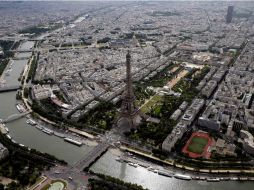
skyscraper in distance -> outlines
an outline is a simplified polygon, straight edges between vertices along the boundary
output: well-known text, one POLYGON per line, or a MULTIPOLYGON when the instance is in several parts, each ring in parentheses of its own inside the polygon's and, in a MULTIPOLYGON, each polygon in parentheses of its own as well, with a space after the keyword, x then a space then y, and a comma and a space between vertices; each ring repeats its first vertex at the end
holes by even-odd
POLYGON ((228 8, 226 18, 226 23, 231 23, 233 15, 233 12, 234 6, 230 5, 232 6, 228 6, 228 8))

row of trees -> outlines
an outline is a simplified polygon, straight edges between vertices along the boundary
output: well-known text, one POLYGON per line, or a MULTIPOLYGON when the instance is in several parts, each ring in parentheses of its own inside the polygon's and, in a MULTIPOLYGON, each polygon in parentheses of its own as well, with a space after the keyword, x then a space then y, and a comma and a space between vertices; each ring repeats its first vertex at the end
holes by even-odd
POLYGON ((117 114, 117 110, 115 105, 113 103, 104 101, 101 101, 97 107, 91 110, 80 119, 79 122, 80 123, 87 125, 90 125, 103 130, 107 130, 111 129, 112 125, 113 125, 117 114))
POLYGON ((8 64, 9 60, 10 59, 5 59, 1 61, 0 59, 0 76, 1 76, 5 69, 8 64))
POLYGON ((32 26, 32 27, 27 28, 19 31, 19 33, 23 34, 24 33, 36 34, 36 35, 47 32, 48 30, 49 32, 49 28, 44 28, 36 26, 32 26))
POLYGON ((161 120, 161 122, 159 123, 155 123, 144 121, 143 121, 135 132, 134 130, 124 133, 132 139, 136 140, 140 140, 144 142, 147 142, 151 144, 156 146, 162 143, 163 141, 166 137, 172 130, 176 123, 175 121, 168 119, 170 120, 161 120))
POLYGON ((48 99, 41 100, 40 102, 33 101, 32 108, 32 110, 40 115, 49 119, 57 123, 61 121, 62 120, 62 116, 60 111, 61 110, 57 108, 55 104, 52 103, 50 98, 46 98, 48 99))
POLYGON ((0 47, 2 47, 4 54, 2 57, 2 59, 6 59, 10 57, 13 57, 14 53, 9 50, 16 48, 19 44, 19 42, 15 42, 6 40, 0 40, 0 47))
POLYGON ((36 73, 37 65, 39 58, 39 52, 36 56, 33 56, 32 60, 33 59, 31 64, 30 67, 30 68, 26 82, 29 82, 31 79, 33 82, 36 73))
POLYGON ((8 65, 9 59, 11 57, 14 55, 13 52, 9 51, 12 50, 10 49, 15 47, 20 44, 18 43, 20 42, 16 42, 14 43, 13 41, 1 40, 0 41, 0 49, 1 47, 4 53, 1 57, 0 55, 0 76, 2 75, 7 65, 8 65))
POLYGON ((97 178, 90 178, 89 181, 89 185, 91 190, 146 190, 141 186, 139 185, 126 182, 123 181, 117 178, 114 178, 110 176, 108 176, 101 174, 95 174, 99 177, 97 178))
POLYGON ((151 96, 155 95, 155 92, 152 90, 146 89, 148 88, 144 85, 137 83, 136 85, 135 83, 134 93, 137 100, 138 106, 140 106, 145 103, 145 100, 150 98, 151 96))
POLYGON ((46 27, 45 27, 41 25, 28 27, 19 31, 20 34, 24 34, 28 33, 34 35, 32 36, 37 36, 43 33, 56 29, 62 26, 62 24, 58 23, 60 24, 50 23, 50 26, 46 27))
POLYGON ((10 50, 14 42, 13 41, 1 40, 0 41, 0 47, 2 47, 4 53, 5 51, 5 53, 10 50))
POLYGON ((180 67, 175 71, 172 73, 170 73, 170 70, 178 65, 173 64, 170 64, 170 65, 166 67, 166 68, 159 72, 153 77, 148 81, 144 82, 145 86, 162 87, 168 82, 177 74, 182 70, 183 70, 183 68, 182 66, 178 66, 180 67))

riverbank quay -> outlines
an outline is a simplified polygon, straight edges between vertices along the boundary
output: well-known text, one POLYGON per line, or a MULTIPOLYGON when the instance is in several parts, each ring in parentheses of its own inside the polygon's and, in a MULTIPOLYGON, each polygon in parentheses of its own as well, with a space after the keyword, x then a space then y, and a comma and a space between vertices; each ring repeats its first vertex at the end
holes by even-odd
POLYGON ((92 140, 95 138, 94 135, 92 135, 86 132, 75 128, 69 127, 68 126, 68 130, 71 132, 73 132, 81 136, 88 138, 92 140))
POLYGON ((170 159, 161 160, 161 159, 152 155, 152 154, 125 146, 120 146, 120 149, 123 151, 129 152, 142 158, 147 159, 152 162, 163 164, 166 167, 171 167, 176 169, 180 169, 181 171, 188 172, 191 174, 200 176, 205 174, 206 175, 210 175, 214 177, 214 176, 221 177, 221 175, 226 175, 230 176, 231 180, 248 181, 254 181, 254 168, 246 169, 213 169, 199 168, 188 166, 187 163, 177 163, 177 161, 170 159))

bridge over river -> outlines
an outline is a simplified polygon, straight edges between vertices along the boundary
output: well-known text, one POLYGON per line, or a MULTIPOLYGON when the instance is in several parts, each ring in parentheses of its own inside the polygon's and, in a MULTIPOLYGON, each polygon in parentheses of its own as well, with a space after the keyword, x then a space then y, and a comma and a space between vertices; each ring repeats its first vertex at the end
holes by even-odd
POLYGON ((76 170, 81 170, 88 169, 101 155, 107 151, 110 145, 106 142, 102 142, 93 149, 86 155, 76 163, 74 164, 73 168, 78 169, 76 170))
POLYGON ((7 119, 2 119, 2 123, 8 123, 14 121, 23 117, 29 114, 30 112, 31 111, 26 111, 28 112, 25 112, 17 114, 13 114, 6 118, 7 119))
POLYGON ((11 86, 6 86, 0 87, 0 94, 2 92, 15 91, 21 88, 20 85, 15 85, 11 86))
POLYGON ((67 180, 69 180, 71 176, 74 179, 79 179, 83 176, 86 175, 84 171, 85 170, 87 170, 92 164, 96 162, 96 160, 100 158, 108 149, 110 145, 105 141, 103 141, 95 147, 87 154, 73 165, 69 165, 65 167, 60 166, 56 166, 56 167, 47 172, 46 172, 48 176, 50 176, 54 178, 59 178, 67 180), (55 172, 58 171, 57 173, 55 172))
POLYGON ((31 49, 16 49, 14 50, 10 50, 11 52, 16 53, 28 53, 34 51, 31 49))

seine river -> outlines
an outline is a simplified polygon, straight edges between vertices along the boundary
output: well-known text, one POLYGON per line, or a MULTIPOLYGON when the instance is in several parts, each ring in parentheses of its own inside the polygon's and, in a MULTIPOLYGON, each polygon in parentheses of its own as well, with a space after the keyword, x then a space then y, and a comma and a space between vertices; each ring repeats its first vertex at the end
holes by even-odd
MULTIPOLYGON (((218 190, 254 190, 254 182, 237 182, 233 181, 217 182, 212 183, 203 181, 187 181, 164 177, 149 171, 147 169, 139 167, 135 168, 126 164, 115 161, 116 156, 109 151, 99 159, 91 168, 93 171, 113 176, 129 182, 136 183, 145 187, 151 190, 218 190)), ((81 148, 66 142, 62 139, 55 136, 50 136, 27 124, 25 118, 23 118, 7 124, 6 125, 10 130, 10 135, 14 140, 31 148, 34 148, 42 152, 46 152, 66 161, 71 164, 79 160, 79 159, 92 149, 84 144, 81 148)), ((5 93, 0 93, 0 118, 4 119, 13 114, 19 113, 15 107, 16 103, 16 92, 7 92, 5 93)), ((15 85, 19 84, 18 79, 24 67, 28 63, 28 58, 23 60, 15 60, 12 66, 12 70, 9 76, 4 77, 7 85, 15 85)), ((33 46, 33 42, 25 42, 21 47, 21 49, 28 49, 33 46)), ((29 53, 22 53, 17 56, 20 57, 26 57, 30 55, 29 53)))

